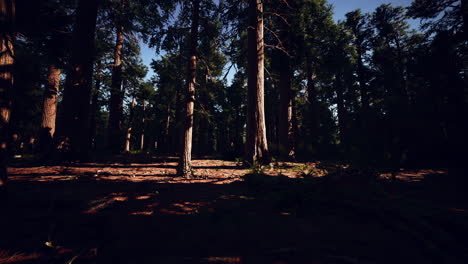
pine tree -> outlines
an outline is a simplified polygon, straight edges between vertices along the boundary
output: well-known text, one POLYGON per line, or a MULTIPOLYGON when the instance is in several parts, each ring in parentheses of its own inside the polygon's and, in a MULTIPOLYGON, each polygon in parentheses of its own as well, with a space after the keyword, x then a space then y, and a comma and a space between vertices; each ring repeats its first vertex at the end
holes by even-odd
POLYGON ((73 44, 70 62, 70 71, 67 77, 66 85, 64 95, 65 119, 66 125, 65 136, 70 142, 70 150, 73 157, 82 160, 88 159, 90 146, 89 137, 90 99, 92 87, 92 78, 94 58, 95 31, 98 6, 98 1, 90 0, 80 0, 78 5, 76 25, 73 35, 73 44))
POLYGON ((114 51, 114 61, 112 71, 112 78, 109 109, 108 140, 109 148, 113 153, 118 153, 121 148, 120 144, 121 140, 123 101, 124 91, 122 91, 122 54, 124 42, 124 28, 123 21, 125 16, 124 11, 126 8, 126 0, 120 0, 120 5, 116 13, 116 41, 114 51))
POLYGON ((197 67, 197 57, 198 37, 199 15, 199 7, 200 3, 199 0, 193 0, 192 3, 191 31, 190 36, 189 60, 187 70, 187 88, 185 96, 185 107, 183 129, 183 133, 181 154, 178 167, 178 174, 189 179, 193 174, 191 163, 192 147, 193 119, 195 96, 196 75, 197 67))
POLYGON ((270 157, 266 134, 264 95, 264 57, 263 12, 263 5, 262 0, 249 0, 248 12, 248 67, 248 81, 247 104, 247 124, 246 151, 245 161, 251 164, 257 163, 266 164, 270 164, 270 157))

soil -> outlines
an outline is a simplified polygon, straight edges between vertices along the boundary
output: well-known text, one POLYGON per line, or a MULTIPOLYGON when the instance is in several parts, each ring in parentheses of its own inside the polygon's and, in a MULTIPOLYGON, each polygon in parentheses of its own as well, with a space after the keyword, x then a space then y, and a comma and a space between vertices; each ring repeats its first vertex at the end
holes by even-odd
MULTIPOLYGON (((330 176, 346 170, 346 166, 321 163, 281 163, 257 173, 259 178, 244 178, 253 171, 236 162, 205 158, 192 161, 197 178, 187 179, 175 176, 177 159, 169 157, 153 157, 143 161, 131 160, 45 166, 25 165, 21 163, 9 169, 10 179, 8 193, 1 205, 0 263, 276 263, 459 263, 467 263, 468 228, 466 203, 442 179, 447 176, 445 170, 400 170, 397 183, 378 183, 378 187, 342 172, 339 178, 348 177, 348 181, 338 180, 330 176)), ((378 172, 379 182, 389 177, 388 173, 378 172)))

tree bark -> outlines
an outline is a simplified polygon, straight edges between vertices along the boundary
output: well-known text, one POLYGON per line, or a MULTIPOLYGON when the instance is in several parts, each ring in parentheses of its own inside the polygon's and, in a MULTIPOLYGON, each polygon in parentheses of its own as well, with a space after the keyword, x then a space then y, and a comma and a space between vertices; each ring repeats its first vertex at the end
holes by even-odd
POLYGON ((102 80, 102 65, 101 60, 98 60, 96 64, 96 69, 95 86, 92 95, 91 105, 90 124, 90 143, 91 149, 95 150, 96 148, 96 140, 95 142, 96 137, 97 119, 97 115, 99 111, 98 99, 99 97, 100 88, 102 80))
POLYGON ((53 149, 54 144, 53 141, 55 133, 56 126, 57 104, 57 97, 59 89, 60 83, 61 70, 54 64, 50 64, 48 71, 48 77, 46 86, 44 91, 43 100, 43 105, 41 126, 40 139, 41 152, 45 155, 48 156, 53 149))
POLYGON ((131 134, 133 129, 132 126, 134 115, 134 110, 136 102, 136 99, 134 98, 133 97, 132 102, 130 108, 130 112, 129 121, 126 133, 125 142, 124 152, 128 153, 130 152, 131 138, 131 134))
POLYGON ((264 104, 264 50, 263 27, 263 9, 262 0, 249 0, 248 22, 248 81, 247 104, 247 127, 246 150, 245 162, 252 164, 256 163, 265 164, 270 164, 270 158, 267 141, 266 132, 264 104))
POLYGON ((15 0, 0 0, 0 26, 1 30, 0 35, 0 192, 3 192, 7 183, 7 172, 8 150, 8 139, 12 102, 11 97, 14 81, 13 77, 14 57, 14 48, 13 44, 14 34, 15 6, 15 0))
MULTIPOLYGON (((114 53, 114 61, 112 75, 111 92, 109 110, 108 137, 109 150, 114 153, 118 153, 120 149, 122 124, 123 108, 122 74, 122 54, 124 39, 124 27, 121 22, 121 21, 117 22, 116 43, 114 53)), ((120 12, 123 12, 125 5, 125 0, 121 0, 120 12)), ((121 15, 116 19, 121 20, 122 13, 121 15)))
POLYGON ((192 142, 193 124, 193 118, 195 95, 196 74, 197 64, 197 53, 199 13, 199 0, 192 0, 192 22, 191 26, 189 60, 187 74, 187 86, 185 108, 185 113, 183 129, 183 142, 178 169, 178 174, 189 179, 193 174, 191 163, 192 142))
MULTIPOLYGON (((293 131, 293 121, 292 123, 293 115, 293 98, 291 86, 292 73, 291 68, 290 56, 283 51, 279 51, 280 61, 279 85, 280 91, 280 100, 279 123, 279 138, 280 156, 284 159, 290 159, 294 158, 293 131)), ((289 34, 287 33, 289 29, 286 24, 283 26, 285 33, 282 41, 285 49, 287 52, 289 47, 289 34)))
POLYGON ((145 119, 146 104, 145 100, 142 100, 142 106, 143 110, 142 115, 143 115, 142 120, 142 128, 140 140, 140 151, 142 152, 145 148, 145 133, 146 117, 145 119))
POLYGON ((70 63, 71 69, 67 79, 67 84, 65 88, 64 100, 65 114, 64 120, 65 124, 64 128, 65 138, 69 141, 71 158, 82 160, 89 159, 89 152, 90 148, 89 139, 89 125, 90 99, 92 87, 92 78, 94 57, 96 20, 97 17, 98 1, 92 0, 80 0, 78 4, 76 26, 73 35, 73 40, 72 53, 70 63))

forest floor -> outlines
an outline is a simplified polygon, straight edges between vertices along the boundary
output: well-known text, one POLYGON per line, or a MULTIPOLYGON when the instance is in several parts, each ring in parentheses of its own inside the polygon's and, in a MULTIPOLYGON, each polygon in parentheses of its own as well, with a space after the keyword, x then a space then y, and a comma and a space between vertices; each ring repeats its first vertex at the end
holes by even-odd
POLYGON ((400 170, 397 182, 390 182, 386 173, 353 169, 334 164, 318 163, 280 163, 267 170, 253 172, 235 162, 212 159, 198 159, 193 162, 197 178, 189 180, 175 176, 176 159, 156 157, 141 159, 124 157, 112 162, 72 164, 57 166, 37 166, 20 162, 9 169, 10 179, 8 194, 0 203, 0 263, 165 263, 273 263, 277 264, 370 263, 468 263, 468 205, 454 185, 448 182, 445 170, 400 170))

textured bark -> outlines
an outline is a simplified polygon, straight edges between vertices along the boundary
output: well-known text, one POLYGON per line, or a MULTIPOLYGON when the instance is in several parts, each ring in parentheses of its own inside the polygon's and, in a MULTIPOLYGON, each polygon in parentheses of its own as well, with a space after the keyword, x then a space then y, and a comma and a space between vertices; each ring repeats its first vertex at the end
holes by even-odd
POLYGON ((55 133, 56 126, 57 106, 57 97, 59 89, 60 83, 61 70, 55 64, 50 64, 48 71, 48 77, 46 86, 44 91, 43 100, 43 104, 41 126, 40 144, 41 148, 41 152, 46 155, 50 154, 53 149, 53 141, 55 133))
POLYGON ((264 102, 264 50, 263 27, 263 6, 261 0, 249 0, 249 10, 248 18, 249 22, 248 29, 248 82, 247 105, 247 126, 246 153, 245 161, 251 164, 257 163, 264 164, 269 164, 270 162, 266 133, 264 102))
POLYGON ((97 120, 97 114, 99 111, 98 99, 102 80, 102 64, 100 60, 96 62, 96 71, 95 86, 92 95, 91 105, 90 122, 90 143, 91 149, 95 150, 96 148, 96 144, 95 140, 96 136, 97 120))
POLYGON ((146 104, 145 100, 142 100, 143 113, 142 122, 142 130, 140 138, 140 151, 143 151, 145 148, 145 133, 146 117, 145 119, 146 104))
POLYGON ((133 97, 132 102, 130 108, 130 110, 129 123, 127 128, 125 140, 125 145, 124 150, 127 154, 128 153, 130 152, 131 138, 131 134, 133 129, 132 125, 134 117, 134 110, 136 102, 136 99, 134 98, 133 97))
POLYGON ((192 22, 191 26, 189 59, 187 74, 187 84, 185 108, 185 112, 183 128, 183 137, 181 154, 178 169, 178 174, 187 178, 191 177, 193 174, 191 163, 192 142, 193 124, 193 116, 195 96, 196 73, 197 65, 197 46, 198 40, 199 6, 199 0, 192 0, 192 22))
MULTIPOLYGON (((280 100, 279 123, 279 134, 280 156, 284 159, 289 159, 294 158, 295 154, 293 142, 293 95, 291 87, 292 72, 291 69, 291 59, 289 55, 282 51, 279 52, 280 60, 280 71, 279 76, 280 100)), ((289 28, 285 25, 284 25, 283 44, 286 51, 289 51, 289 33, 288 35, 289 28)))
POLYGON ((13 40, 14 36, 15 4, 15 0, 0 0, 0 29, 1 27, 0 36, 0 192, 2 192, 7 182, 7 173, 8 147, 8 140, 10 119, 12 103, 11 99, 11 95, 13 87, 13 83, 14 52, 13 40))
MULTIPOLYGON (((114 53, 114 61, 112 75, 111 92, 109 110, 108 138, 109 149, 114 153, 118 153, 120 149, 123 111, 123 102, 122 79, 122 54, 124 39, 124 28, 121 23, 117 23, 116 42, 114 53)), ((125 0, 121 0, 121 13, 125 7, 125 0)))
POLYGON ((99 1, 89 0, 80 0, 78 5, 76 25, 73 35, 73 40, 72 53, 70 63, 71 68, 68 76, 65 89, 64 100, 65 113, 64 120, 64 128, 65 138, 69 141, 71 157, 75 159, 84 160, 88 159, 90 147, 89 140, 89 125, 90 99, 92 87, 92 79, 95 42, 95 33, 98 4, 99 1))

